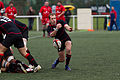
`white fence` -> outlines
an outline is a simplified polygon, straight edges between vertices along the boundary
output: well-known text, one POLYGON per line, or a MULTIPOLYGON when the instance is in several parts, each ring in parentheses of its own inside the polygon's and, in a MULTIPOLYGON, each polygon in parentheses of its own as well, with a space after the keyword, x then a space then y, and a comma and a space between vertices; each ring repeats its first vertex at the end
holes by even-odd
MULTIPOLYGON (((15 18, 36 18, 37 22, 36 20, 37 27, 36 25, 37 28, 36 29, 38 32, 40 29, 40 17, 37 15, 33 15, 35 16, 18 16, 15 18)), ((75 18, 77 18, 77 15, 72 15, 69 17, 73 18, 73 29, 74 31, 76 26, 75 25, 76 21, 75 23, 75 18)), ((96 17, 100 18, 101 17, 109 17, 111 15, 92 15, 92 19, 96 17)), ((93 22, 93 21, 92 20, 92 22, 93 22)))

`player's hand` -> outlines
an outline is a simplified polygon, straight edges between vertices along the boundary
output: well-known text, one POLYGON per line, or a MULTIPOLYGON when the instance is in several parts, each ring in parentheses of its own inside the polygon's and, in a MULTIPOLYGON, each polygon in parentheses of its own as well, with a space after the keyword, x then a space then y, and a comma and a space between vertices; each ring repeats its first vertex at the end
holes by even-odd
POLYGON ((68 28, 68 31, 72 32, 74 30, 71 28, 72 27, 68 28))
POLYGON ((116 19, 113 20, 116 21, 116 19))
POLYGON ((58 15, 58 19, 60 16, 61 15, 58 15))
POLYGON ((56 25, 56 29, 60 29, 62 26, 60 23, 56 25))

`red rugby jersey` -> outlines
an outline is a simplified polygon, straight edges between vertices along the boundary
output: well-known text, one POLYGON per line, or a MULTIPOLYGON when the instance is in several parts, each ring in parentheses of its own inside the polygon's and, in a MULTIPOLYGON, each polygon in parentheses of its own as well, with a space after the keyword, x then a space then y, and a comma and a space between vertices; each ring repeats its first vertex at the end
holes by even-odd
POLYGON ((10 5, 8 8, 7 6, 5 13, 7 13, 8 18, 13 19, 15 19, 14 14, 17 14, 17 11, 15 7, 12 7, 11 9, 10 5))
POLYGON ((47 6, 49 7, 43 6, 42 6, 40 10, 41 15, 42 13, 42 18, 49 18, 49 14, 53 12, 52 11, 51 7, 47 6))

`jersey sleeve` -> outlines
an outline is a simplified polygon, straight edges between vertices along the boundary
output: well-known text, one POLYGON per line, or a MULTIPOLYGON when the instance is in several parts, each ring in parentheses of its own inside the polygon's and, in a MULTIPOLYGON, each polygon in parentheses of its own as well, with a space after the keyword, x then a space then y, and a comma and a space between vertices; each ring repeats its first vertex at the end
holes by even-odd
POLYGON ((4 5, 2 1, 1 3, 1 7, 4 8, 4 5))
POLYGON ((8 8, 6 8, 5 13, 9 12, 8 11, 8 8))
POLYGON ((17 11, 15 7, 15 11, 14 14, 17 14, 17 11))
POLYGON ((44 7, 41 7, 39 12, 42 13, 43 11, 42 12, 43 8, 44 7))
POLYGON ((58 20, 57 23, 58 25, 59 23, 62 24, 63 28, 65 24, 68 24, 66 22, 62 20, 58 20))
POLYGON ((66 10, 65 9, 63 5, 62 8, 62 12, 66 10))
POLYGON ((48 26, 47 31, 49 34, 53 31, 52 27, 50 26, 48 26))
POLYGON ((50 6, 50 13, 52 13, 52 8, 50 6))

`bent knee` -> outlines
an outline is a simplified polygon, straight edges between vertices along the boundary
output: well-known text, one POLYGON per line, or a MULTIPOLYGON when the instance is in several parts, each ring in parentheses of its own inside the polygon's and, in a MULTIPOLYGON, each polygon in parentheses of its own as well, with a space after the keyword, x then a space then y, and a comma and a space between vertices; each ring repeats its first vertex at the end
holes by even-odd
POLYGON ((64 62, 66 60, 63 58, 59 58, 59 62, 64 62))

